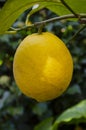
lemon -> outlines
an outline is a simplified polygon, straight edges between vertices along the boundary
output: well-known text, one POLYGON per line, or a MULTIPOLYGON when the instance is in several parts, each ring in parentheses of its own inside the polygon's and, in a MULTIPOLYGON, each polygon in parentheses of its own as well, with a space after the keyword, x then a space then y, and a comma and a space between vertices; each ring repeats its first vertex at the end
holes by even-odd
POLYGON ((17 49, 17 50, 14 57, 13 70, 15 80, 17 84, 20 89, 25 95, 35 99, 40 102, 47 101, 55 98, 61 95, 67 88, 71 80, 73 71, 73 61, 70 53, 66 46, 58 37, 51 33, 47 32, 44 32, 41 34, 36 33, 28 36, 23 40, 17 49))

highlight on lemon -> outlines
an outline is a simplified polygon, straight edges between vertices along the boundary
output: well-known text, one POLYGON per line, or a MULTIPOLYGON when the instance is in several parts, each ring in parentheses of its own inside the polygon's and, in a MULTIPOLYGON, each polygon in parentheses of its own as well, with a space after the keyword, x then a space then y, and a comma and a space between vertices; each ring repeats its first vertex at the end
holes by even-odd
POLYGON ((44 32, 40 34, 37 33, 27 36, 21 43, 17 49, 14 57, 13 70, 15 80, 17 84, 20 89, 25 95, 37 100, 37 101, 41 102, 50 100, 54 99, 62 94, 68 87, 72 78, 73 68, 73 62, 72 57, 68 49, 64 43, 58 37, 53 34, 49 32, 44 32))

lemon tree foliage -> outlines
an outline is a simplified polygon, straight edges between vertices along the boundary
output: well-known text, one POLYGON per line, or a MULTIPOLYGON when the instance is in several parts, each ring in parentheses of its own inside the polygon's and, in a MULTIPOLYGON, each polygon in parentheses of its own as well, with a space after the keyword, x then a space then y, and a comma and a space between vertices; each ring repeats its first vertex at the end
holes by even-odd
POLYGON ((76 105, 72 107, 65 111, 58 117, 53 126, 53 129, 51 130, 57 130, 58 125, 62 122, 66 122, 64 123, 71 122, 72 124, 73 120, 75 121, 76 119, 78 123, 81 122, 83 122, 83 120, 82 120, 83 118, 86 123, 86 100, 84 100, 82 101, 76 105))
MULTIPOLYGON (((82 13, 86 13, 86 5, 85 7, 86 1, 84 0, 78 0, 80 1, 76 0, 65 0, 65 1, 77 14, 82 13)), ((48 8, 53 11, 57 14, 62 15, 66 14, 71 13, 66 7, 62 5, 62 3, 59 4, 59 2, 56 6, 56 8, 54 4, 53 6, 53 4, 49 6, 48 4, 48 8)))
POLYGON ((35 130, 52 130, 53 117, 49 117, 51 118, 46 119, 39 124, 33 129, 35 130))
POLYGON ((75 122, 79 123, 80 122, 84 122, 82 121, 86 122, 86 100, 84 100, 82 101, 76 105, 66 110, 58 117, 54 123, 53 122, 53 118, 49 118, 45 120, 36 126, 34 130, 41 130, 39 129, 44 130, 46 130, 44 129, 49 130, 57 130, 61 122, 62 123, 68 123, 73 124, 75 122))
MULTIPOLYGON (((38 9, 37 8, 34 12, 38 10, 45 7, 49 9, 59 15, 71 13, 61 2, 61 0, 46 0, 46 3, 45 0, 40 0, 42 1, 36 0, 24 0, 26 1, 20 0, 8 0, 2 9, 1 8, 0 15, 0 34, 6 33, 4 32, 9 29, 9 28, 20 15, 26 10, 36 4, 40 4, 39 5, 38 9)), ((67 4, 77 13, 86 13, 86 7, 85 9, 86 1, 86 0, 66 0, 67 4)))
MULTIPOLYGON (((29 34, 35 33, 37 32, 36 28, 32 28, 29 30, 23 30, 19 32, 14 35, 9 35, 5 34, 6 35, 0 35, 0 130, 58 130, 78 130, 76 129, 85 130, 86 128, 86 81, 85 83, 86 77, 86 29, 82 30, 82 32, 78 33, 76 37, 70 41, 71 37, 80 29, 82 25, 78 22, 74 21, 68 21, 62 20, 64 21, 60 21, 52 22, 46 25, 43 29, 45 31, 49 31, 55 34, 56 35, 66 43, 66 45, 69 49, 72 55, 74 66, 73 78, 67 91, 59 97, 53 100, 47 102, 39 103, 36 101, 22 94, 20 90, 18 88, 14 80, 13 73, 13 63, 14 55, 18 46, 20 43, 21 39, 23 39, 29 34)), ((42 1, 34 0, 0 0, 0 34, 4 34, 4 32, 9 29, 10 26, 14 23, 15 26, 21 27, 25 22, 25 18, 32 7, 33 10, 29 13, 31 22, 33 23, 36 21, 38 21, 57 16, 58 15, 62 15, 71 13, 62 5, 60 0, 45 0, 47 1, 41 0, 42 1), (2 8, 2 3, 5 2, 5 4, 2 8), (33 5, 37 5, 35 7, 35 9, 33 5), (43 10, 39 10, 43 8, 45 8, 43 10), (39 4, 38 8, 37 4, 39 4), (29 7, 29 11, 27 10, 29 7), (47 7, 49 10, 46 9, 47 7), (16 19, 19 18, 18 20, 16 19)), ((86 6, 86 0, 65 0, 71 7, 77 13, 86 13, 85 4, 86 6)), ((22 63, 24 63, 25 58, 22 58, 22 63)), ((21 75, 22 77, 22 72, 21 75)))

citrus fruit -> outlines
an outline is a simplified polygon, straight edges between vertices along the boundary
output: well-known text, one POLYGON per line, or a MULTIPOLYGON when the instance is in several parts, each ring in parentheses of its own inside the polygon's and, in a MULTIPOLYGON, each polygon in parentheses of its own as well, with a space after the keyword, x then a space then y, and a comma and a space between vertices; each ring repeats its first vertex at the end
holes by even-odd
POLYGON ((67 88, 71 80, 73 71, 73 61, 70 53, 66 46, 58 37, 51 33, 47 32, 44 32, 41 34, 36 33, 28 36, 23 40, 17 49, 16 54, 15 52, 13 67, 14 77, 17 84, 21 91, 26 95, 30 97, 35 99, 40 102, 47 101, 55 98, 61 95, 67 88))

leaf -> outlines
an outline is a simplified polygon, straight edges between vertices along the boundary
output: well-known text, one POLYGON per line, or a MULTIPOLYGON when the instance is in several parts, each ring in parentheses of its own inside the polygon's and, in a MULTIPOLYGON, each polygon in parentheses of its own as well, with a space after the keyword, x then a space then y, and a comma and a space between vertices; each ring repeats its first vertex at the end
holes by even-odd
POLYGON ((74 84, 73 86, 68 89, 66 93, 71 95, 76 94, 76 93, 81 94, 81 90, 79 85, 78 84, 74 84))
POLYGON ((47 109, 47 104, 43 103, 40 103, 36 104, 33 108, 33 112, 38 115, 41 116, 43 113, 44 115, 44 113, 47 109))
POLYGON ((8 76, 4 75, 0 77, 0 85, 7 86, 9 86, 10 78, 8 76))
POLYGON ((86 0, 65 0, 68 5, 77 13, 86 13, 86 0))
POLYGON ((84 118, 86 118, 86 100, 84 100, 82 101, 76 105, 68 109, 61 114, 57 119, 53 125, 53 129, 51 130, 57 130, 58 125, 62 122, 69 122, 74 119, 78 120, 79 119, 83 117, 84 118))
MULTIPOLYGON (((9 29, 9 28, 13 23, 19 16, 21 14, 26 10, 36 4, 39 4, 41 7, 41 4, 43 8, 44 7, 49 3, 52 3, 53 5, 53 0, 47 0, 47 2, 44 1, 46 0, 40 0, 42 1, 36 0, 32 1, 34 0, 24 0, 26 1, 22 0, 8 0, 0 12, 0 34, 6 33, 4 32, 9 29)), ((58 0, 57 1, 57 2, 54 3, 58 3, 58 1, 58 0)))
POLYGON ((23 107, 19 106, 20 107, 13 107, 11 106, 7 108, 7 112, 11 115, 14 116, 18 115, 22 115, 23 111, 23 107))
POLYGON ((2 9, 0 13, 0 33, 4 33, 12 24, 16 19, 17 18, 18 18, 21 13, 28 8, 31 7, 31 3, 30 6, 28 0, 25 1, 21 0, 16 1, 18 0, 8 0, 2 9))
POLYGON ((43 121, 34 128, 34 130, 51 130, 52 123, 53 121, 53 117, 49 118, 48 118, 43 121))
MULTIPOLYGON (((78 14, 79 13, 86 13, 86 0, 64 0, 72 9, 74 11, 78 14)), ((48 5, 47 8, 51 10, 57 14, 59 15, 63 15, 71 13, 67 8, 60 3, 58 4, 52 5, 48 5)))
MULTIPOLYGON (((43 0, 39 1, 40 0, 24 0, 26 1, 22 0, 8 0, 5 4, 3 8, 1 9, 0 14, 0 34, 6 33, 4 32, 9 29, 9 28, 19 16, 21 14, 26 10, 36 4, 39 4, 39 8, 34 10, 33 12, 31 13, 33 14, 34 11, 34 13, 40 9, 45 7, 49 9, 59 15, 65 14, 69 14, 70 12, 61 2, 60 0, 45 0, 47 1, 43 0)), ((86 13, 86 9, 85 4, 86 6, 86 0, 79 0, 79 3, 78 0, 66 0, 66 3, 77 13, 86 13)))

